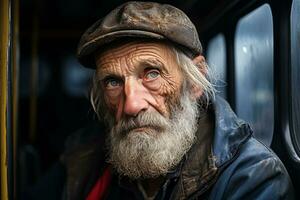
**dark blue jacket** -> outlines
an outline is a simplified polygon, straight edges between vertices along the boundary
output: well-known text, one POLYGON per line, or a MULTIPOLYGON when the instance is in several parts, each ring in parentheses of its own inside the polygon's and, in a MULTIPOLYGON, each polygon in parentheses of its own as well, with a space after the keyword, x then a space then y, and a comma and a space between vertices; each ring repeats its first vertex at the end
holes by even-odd
MULTIPOLYGON (((183 159, 176 169, 172 171, 167 175, 167 179, 161 188, 156 199, 211 199, 215 200, 234 199, 268 199, 272 200, 281 199, 294 199, 294 195, 292 185, 288 174, 284 166, 278 157, 265 145, 253 138, 252 131, 247 123, 237 118, 225 100, 217 97, 205 116, 199 119, 199 129, 197 133, 197 141, 183 159)), ((27 199, 39 199, 37 194, 46 192, 50 195, 44 195, 45 199, 85 199, 98 178, 102 175, 103 166, 105 166, 105 151, 103 151, 103 136, 99 138, 99 129, 97 125, 80 131, 71 138, 67 144, 67 149, 61 160, 44 179, 39 182, 38 186, 27 193, 27 199)), ((112 182, 108 192, 107 199, 143 199, 140 193, 137 189, 134 182, 128 181, 125 177, 121 178, 114 174, 112 182)))
POLYGON ((218 98, 214 105, 216 129, 215 130, 215 137, 213 145, 214 153, 217 158, 216 165, 220 172, 218 179, 212 188, 208 199, 272 199, 294 199, 294 194, 290 178, 283 164, 273 151, 263 144, 252 137, 252 132, 248 125, 244 122, 238 119, 224 100, 218 98))

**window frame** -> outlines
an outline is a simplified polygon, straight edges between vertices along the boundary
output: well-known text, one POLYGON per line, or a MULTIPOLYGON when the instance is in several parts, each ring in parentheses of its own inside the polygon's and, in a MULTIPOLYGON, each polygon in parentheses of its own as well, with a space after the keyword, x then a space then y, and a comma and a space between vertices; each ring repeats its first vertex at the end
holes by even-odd
MULTIPOLYGON (((290 109, 289 116, 290 128, 291 140, 292 144, 294 147, 295 151, 298 156, 298 159, 300 156, 300 141, 298 141, 297 136, 297 130, 295 130, 295 126, 293 118, 293 98, 294 94, 292 89, 289 90, 291 90, 290 93, 289 100, 290 109)), ((292 67, 293 69, 292 62, 292 22, 292 7, 294 3, 297 0, 292 0, 290 8, 290 29, 289 27, 290 33, 290 43, 289 41, 290 46, 289 48, 290 52, 289 55, 290 53, 289 59, 290 57, 290 64, 289 69, 290 67, 289 80, 289 88, 292 88, 293 83, 292 80, 292 76, 293 72, 292 67)), ((299 132, 298 134, 300 134, 299 132)), ((300 66, 299 67, 300 69, 300 66)))

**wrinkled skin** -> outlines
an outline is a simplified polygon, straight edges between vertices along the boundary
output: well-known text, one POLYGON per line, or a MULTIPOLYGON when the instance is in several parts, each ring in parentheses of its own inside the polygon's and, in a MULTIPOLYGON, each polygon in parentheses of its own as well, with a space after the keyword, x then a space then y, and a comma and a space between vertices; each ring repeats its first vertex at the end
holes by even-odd
MULTIPOLYGON (((104 97, 106 104, 115 117, 117 122, 123 117, 135 116, 141 111, 156 111, 165 117, 170 117, 169 106, 180 97, 180 90, 184 78, 176 60, 175 54, 171 50, 167 43, 159 42, 138 42, 129 42, 96 55, 97 77, 101 82, 104 93, 104 97)), ((204 59, 201 55, 194 59, 194 63, 201 63, 204 59)), ((193 92, 197 97, 202 94, 200 87, 193 92)))

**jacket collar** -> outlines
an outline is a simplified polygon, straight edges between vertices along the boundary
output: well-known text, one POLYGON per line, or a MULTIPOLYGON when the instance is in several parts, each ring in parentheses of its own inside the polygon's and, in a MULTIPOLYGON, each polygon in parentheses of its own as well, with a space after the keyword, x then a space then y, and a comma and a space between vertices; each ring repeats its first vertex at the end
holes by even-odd
POLYGON ((241 144, 242 144, 252 135, 252 131, 248 124, 243 121, 244 120, 238 119, 236 115, 232 110, 229 105, 225 100, 220 97, 216 96, 216 98, 213 104, 213 109, 215 117, 215 131, 213 145, 213 154, 216 159, 216 165, 218 168, 225 164, 234 158, 238 151, 241 144))
POLYGON ((196 142, 187 154, 185 160, 182 170, 181 176, 179 182, 177 190, 182 192, 178 194, 181 198, 185 199, 197 191, 201 188, 208 184, 213 177, 215 177, 217 173, 217 169, 215 165, 215 160, 213 155, 211 146, 212 146, 214 126, 214 122, 212 113, 210 109, 206 110, 208 111, 202 113, 200 118, 198 122, 198 130, 196 134, 197 138, 196 142))

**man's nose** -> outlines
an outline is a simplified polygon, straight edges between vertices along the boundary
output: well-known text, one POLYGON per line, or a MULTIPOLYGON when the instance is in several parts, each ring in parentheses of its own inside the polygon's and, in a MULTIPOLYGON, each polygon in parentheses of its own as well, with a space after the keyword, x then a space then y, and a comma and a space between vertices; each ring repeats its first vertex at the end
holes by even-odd
POLYGON ((125 115, 133 116, 137 116, 139 112, 144 111, 148 109, 149 105, 148 101, 146 100, 146 96, 147 90, 143 85, 136 80, 130 80, 125 83, 125 97, 124 110, 123 110, 125 115))

